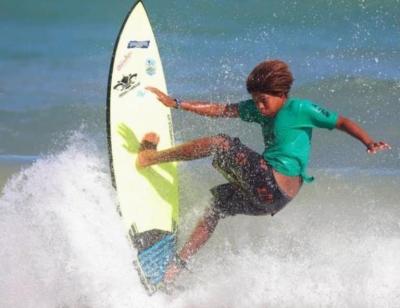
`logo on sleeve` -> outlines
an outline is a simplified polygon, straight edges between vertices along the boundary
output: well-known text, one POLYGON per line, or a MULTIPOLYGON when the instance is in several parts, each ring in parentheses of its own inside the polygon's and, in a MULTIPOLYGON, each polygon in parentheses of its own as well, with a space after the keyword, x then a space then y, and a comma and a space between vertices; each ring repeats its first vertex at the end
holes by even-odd
POLYGON ((317 109, 318 112, 322 114, 326 117, 329 118, 330 116, 330 112, 327 110, 315 104, 311 104, 317 109))

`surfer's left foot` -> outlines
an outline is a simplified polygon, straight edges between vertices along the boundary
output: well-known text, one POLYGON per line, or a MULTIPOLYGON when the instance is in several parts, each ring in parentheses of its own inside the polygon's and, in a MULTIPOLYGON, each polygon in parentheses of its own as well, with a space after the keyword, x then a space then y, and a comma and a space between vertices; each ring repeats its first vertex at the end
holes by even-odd
POLYGON ((180 272, 183 269, 174 262, 172 262, 168 267, 165 273, 164 277, 163 282, 168 285, 173 283, 176 277, 180 272))
POLYGON ((172 284, 176 278, 182 270, 183 269, 187 268, 187 262, 185 261, 177 254, 172 262, 168 266, 164 276, 163 282, 168 285, 168 284, 172 284))
POLYGON ((159 142, 159 137, 157 134, 153 133, 147 133, 143 138, 140 145, 139 152, 137 159, 136 164, 139 168, 143 168, 151 165, 152 163, 152 158, 157 150, 157 146, 159 142))

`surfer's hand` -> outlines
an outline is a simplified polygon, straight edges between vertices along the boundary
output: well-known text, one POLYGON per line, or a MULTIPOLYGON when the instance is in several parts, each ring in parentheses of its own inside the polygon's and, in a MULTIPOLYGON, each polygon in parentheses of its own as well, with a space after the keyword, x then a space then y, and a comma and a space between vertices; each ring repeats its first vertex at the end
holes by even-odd
POLYGON ((146 89, 156 95, 157 99, 167 107, 171 108, 175 108, 176 106, 176 101, 172 98, 158 89, 154 87, 146 87, 146 89))
POLYGON ((367 152, 370 154, 375 154, 380 151, 391 149, 391 146, 385 142, 381 141, 377 142, 371 142, 371 143, 367 145, 367 152))

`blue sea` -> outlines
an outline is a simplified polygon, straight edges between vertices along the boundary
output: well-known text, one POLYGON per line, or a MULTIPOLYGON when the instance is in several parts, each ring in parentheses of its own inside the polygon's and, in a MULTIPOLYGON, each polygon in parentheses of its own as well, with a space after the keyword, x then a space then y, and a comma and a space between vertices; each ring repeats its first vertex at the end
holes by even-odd
MULTIPOLYGON (((313 140, 313 149, 309 173, 316 176, 316 182, 303 187, 298 197, 274 217, 229 217, 220 223, 213 237, 189 265, 190 269, 178 277, 179 290, 172 295, 158 294, 150 299, 145 293, 131 265, 133 254, 124 235, 115 207, 116 197, 109 174, 106 138, 106 91, 110 63, 115 41, 124 18, 134 3, 130 1, 19 1, 3 0, 0 6, 0 243, 0 307, 398 307, 400 303, 400 86, 400 0, 304 1, 251 0, 247 1, 172 1, 144 0, 156 34, 170 94, 182 98, 234 103, 247 98, 245 79, 256 64, 266 59, 281 59, 288 62, 296 78, 291 95, 307 98, 355 120, 375 138, 390 143, 393 150, 371 156, 367 154, 362 144, 339 131, 315 130, 313 140)), ((179 245, 183 243, 210 200, 209 188, 225 180, 210 166, 210 159, 180 164, 182 218, 179 245)), ((180 111, 173 111, 176 143, 221 132, 240 137, 243 142, 258 151, 263 149, 260 127, 237 120, 207 119, 180 111)))

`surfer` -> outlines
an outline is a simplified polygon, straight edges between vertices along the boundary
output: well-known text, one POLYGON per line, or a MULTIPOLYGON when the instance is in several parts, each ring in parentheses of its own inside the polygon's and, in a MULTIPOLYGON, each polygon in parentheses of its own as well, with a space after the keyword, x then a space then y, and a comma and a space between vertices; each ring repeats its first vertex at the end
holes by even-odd
POLYGON ((167 107, 196 113, 203 116, 237 118, 247 122, 254 122, 261 125, 265 148, 264 152, 260 154, 247 147, 238 139, 223 134, 197 139, 167 150, 157 151, 158 136, 152 132, 143 137, 141 150, 137 159, 137 167, 144 168, 158 163, 177 161, 186 161, 213 156, 213 165, 230 181, 212 188, 213 202, 198 223, 189 239, 169 266, 163 281, 170 284, 189 260, 210 237, 221 218, 238 214, 255 215, 274 215, 297 195, 304 182, 308 183, 314 180, 306 172, 310 153, 312 132, 313 128, 339 129, 347 133, 364 144, 368 153, 374 154, 390 148, 389 144, 372 139, 365 130, 353 121, 335 112, 323 108, 309 100, 292 97, 289 94, 293 81, 293 76, 287 64, 279 59, 259 63, 248 76, 246 86, 251 99, 232 104, 181 100, 172 98, 153 86, 146 89, 155 94, 158 100, 167 107))

